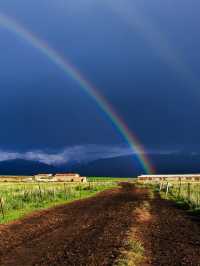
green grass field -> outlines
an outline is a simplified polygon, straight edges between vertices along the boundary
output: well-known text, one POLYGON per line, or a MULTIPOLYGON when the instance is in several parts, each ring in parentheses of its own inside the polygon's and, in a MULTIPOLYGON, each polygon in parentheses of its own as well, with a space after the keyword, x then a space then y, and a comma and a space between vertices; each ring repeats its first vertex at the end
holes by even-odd
POLYGON ((105 180, 97 181, 92 179, 93 182, 89 181, 88 183, 16 183, 4 182, 0 183, 0 223, 6 223, 13 220, 17 219, 33 211, 50 207, 60 204, 87 197, 91 196, 99 192, 109 188, 116 187, 118 180, 109 179, 105 180))
POLYGON ((153 189, 154 190, 158 192, 159 192, 162 197, 167 199, 174 200, 179 206, 196 212, 200 211, 200 182, 198 181, 179 181, 168 180, 164 181, 142 181, 138 182, 139 185, 143 185, 153 189))
POLYGON ((130 177, 130 178, 114 177, 87 177, 87 180, 91 182, 124 182, 128 181, 126 182, 135 181, 136 179, 137 178, 130 177))

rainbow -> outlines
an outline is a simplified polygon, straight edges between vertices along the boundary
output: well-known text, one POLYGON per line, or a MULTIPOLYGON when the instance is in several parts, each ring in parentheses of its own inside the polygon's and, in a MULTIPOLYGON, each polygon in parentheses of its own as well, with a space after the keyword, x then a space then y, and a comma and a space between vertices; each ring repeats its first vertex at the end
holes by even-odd
POLYGON ((129 145, 133 151, 137 156, 143 168, 146 173, 155 173, 154 168, 150 162, 149 158, 147 156, 144 148, 141 144, 136 136, 132 133, 128 127, 113 108, 108 102, 103 95, 101 95, 97 89, 87 80, 81 74, 67 59, 63 59, 59 54, 46 43, 38 38, 17 22, 11 18, 5 15, 0 13, 0 26, 14 33, 25 40, 51 60, 55 64, 62 69, 65 73, 78 82, 82 89, 89 95, 90 95, 104 113, 106 113, 109 118, 113 124, 121 134, 129 145))

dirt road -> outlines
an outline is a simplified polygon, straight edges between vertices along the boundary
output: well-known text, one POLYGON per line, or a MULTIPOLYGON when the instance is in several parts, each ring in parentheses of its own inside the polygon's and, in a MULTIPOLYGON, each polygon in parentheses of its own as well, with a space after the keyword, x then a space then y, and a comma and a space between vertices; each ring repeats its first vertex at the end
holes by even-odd
POLYGON ((121 188, 111 190, 103 192, 94 197, 75 202, 57 207, 49 210, 38 212, 19 221, 11 223, 7 225, 0 225, 0 266, 6 266, 52 265, 75 265, 73 266, 90 265, 100 266, 107 265, 113 265, 120 253, 128 234, 132 232, 137 239, 141 242, 145 249, 145 260, 140 265, 200 265, 200 227, 189 219, 180 211, 174 208, 171 203, 166 202, 158 198, 153 199, 149 198, 148 190, 135 188, 131 185, 127 184, 123 184, 121 188))

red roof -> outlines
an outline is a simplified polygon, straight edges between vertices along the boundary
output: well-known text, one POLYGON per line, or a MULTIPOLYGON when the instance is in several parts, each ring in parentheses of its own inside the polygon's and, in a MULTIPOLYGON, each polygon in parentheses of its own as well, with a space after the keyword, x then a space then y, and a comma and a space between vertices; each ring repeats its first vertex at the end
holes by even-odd
POLYGON ((78 174, 75 173, 64 173, 60 174, 56 174, 56 176, 74 176, 78 174))

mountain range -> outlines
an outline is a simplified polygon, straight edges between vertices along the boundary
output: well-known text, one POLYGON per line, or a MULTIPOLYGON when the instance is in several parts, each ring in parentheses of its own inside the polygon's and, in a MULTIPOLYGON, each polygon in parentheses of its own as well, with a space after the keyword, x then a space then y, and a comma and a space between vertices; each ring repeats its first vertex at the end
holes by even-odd
MULTIPOLYGON (((40 173, 77 172, 84 176, 106 176, 127 177, 136 176, 145 173, 143 169, 135 156, 122 156, 118 157, 104 159, 101 159, 86 163, 81 163, 65 164, 57 166, 49 165, 44 163, 33 161, 17 159, 13 160, 9 160, 0 162, 0 175, 32 175, 40 173)), ((200 155, 196 154, 165 154, 163 155, 155 154, 150 156, 150 159, 155 168, 156 172, 160 174, 165 173, 165 174, 184 173, 200 173, 200 155)))

